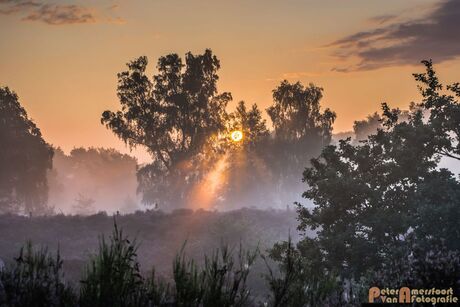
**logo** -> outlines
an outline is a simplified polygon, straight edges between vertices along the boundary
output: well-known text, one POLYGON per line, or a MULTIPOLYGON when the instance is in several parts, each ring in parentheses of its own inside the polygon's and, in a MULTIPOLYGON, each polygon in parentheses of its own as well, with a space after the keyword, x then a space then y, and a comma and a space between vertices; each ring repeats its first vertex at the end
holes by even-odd
POLYGON ((423 304, 421 303, 441 304, 458 304, 458 297, 454 296, 453 290, 452 288, 446 289, 430 288, 432 289, 412 289, 408 287, 402 287, 398 289, 391 288, 385 288, 381 289, 377 287, 373 287, 369 289, 369 294, 368 299, 369 303, 390 303, 409 304, 416 303, 423 304))

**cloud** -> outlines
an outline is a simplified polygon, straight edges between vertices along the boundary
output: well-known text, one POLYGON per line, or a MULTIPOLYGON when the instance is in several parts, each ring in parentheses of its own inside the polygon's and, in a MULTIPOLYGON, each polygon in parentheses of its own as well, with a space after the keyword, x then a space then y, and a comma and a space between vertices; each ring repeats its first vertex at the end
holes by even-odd
POLYGON ((41 6, 41 4, 35 1, 26 1, 4 0, 0 0, 0 14, 6 15, 10 15, 22 12, 31 9, 37 8, 41 6))
MULTIPOLYGON (((336 67, 332 70, 342 72, 371 70, 386 67, 404 65, 417 65, 421 60, 430 58, 439 63, 457 58, 460 54, 460 9, 460 0, 444 0, 432 9, 428 15, 422 18, 401 22, 394 22, 378 28, 367 31, 359 32, 340 39, 327 46, 335 48, 334 56, 344 60, 356 59, 358 63, 345 67, 336 67)), ((396 18, 392 17, 384 22, 392 21, 396 18)), ((384 20, 381 16, 376 19, 384 20)))
POLYGON ((368 19, 371 23, 379 24, 379 25, 387 23, 391 21, 394 21, 399 16, 395 15, 381 15, 379 16, 375 16, 368 19))
POLYGON ((34 10, 22 19, 28 21, 41 21, 51 25, 56 25, 86 23, 92 23, 96 22, 96 19, 92 12, 87 8, 75 5, 47 5, 43 5, 38 9, 34 10))
POLYGON ((121 24, 125 22, 121 17, 102 17, 97 14, 98 13, 96 9, 74 4, 63 4, 49 3, 45 1, 23 0, 0 0, 0 14, 7 15, 21 15, 23 21, 33 21, 42 22, 51 25, 87 24, 99 22, 103 22, 121 24))

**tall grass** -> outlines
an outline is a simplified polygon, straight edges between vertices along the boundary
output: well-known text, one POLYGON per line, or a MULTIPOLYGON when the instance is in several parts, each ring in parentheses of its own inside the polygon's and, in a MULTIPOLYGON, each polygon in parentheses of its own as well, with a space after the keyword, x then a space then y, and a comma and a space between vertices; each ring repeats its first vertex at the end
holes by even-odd
POLYGON ((193 260, 187 258, 184 253, 184 249, 176 256, 173 267, 173 271, 175 287, 175 301, 178 306, 249 306, 253 303, 251 300, 251 293, 247 285, 247 280, 250 270, 258 254, 258 250, 252 251, 244 251, 241 244, 238 253, 237 261, 235 261, 232 251, 226 246, 215 250, 211 257, 205 256, 204 266, 200 269, 193 260))
POLYGON ((144 306, 145 297, 144 280, 140 273, 139 265, 136 252, 137 248, 136 243, 131 241, 123 235, 123 231, 117 227, 115 222, 112 235, 107 242, 103 235, 100 240, 98 254, 92 257, 86 271, 84 278, 81 282, 80 297, 79 301, 81 306, 111 306, 115 307, 128 306, 144 306))
POLYGON ((14 265, 6 266, 0 273, 0 306, 41 306, 45 307, 62 306, 77 306, 77 297, 71 287, 63 282, 63 278, 62 267, 63 263, 59 251, 54 258, 46 248, 34 248, 29 241, 25 246, 20 249, 19 255, 15 260, 14 265))
POLYGON ((80 288, 78 292, 63 282, 62 263, 59 252, 53 258, 46 249, 34 249, 30 242, 23 247, 14 263, 0 273, 0 306, 63 306, 100 307, 104 306, 123 307, 139 306, 216 307, 273 306, 318 306, 322 305, 337 306, 342 305, 343 287, 335 276, 317 276, 307 269, 312 266, 306 263, 306 259, 300 256, 290 240, 278 246, 278 255, 269 255, 277 262, 277 270, 272 270, 266 259, 268 273, 266 277, 270 292, 265 303, 255 301, 255 297, 247 285, 248 277, 259 253, 258 249, 247 251, 240 245, 236 251, 226 246, 216 249, 209 255, 205 255, 201 266, 193 259, 188 257, 185 252, 185 244, 173 260, 171 280, 167 281, 156 276, 154 269, 146 278, 141 273, 137 253, 137 242, 129 240, 115 222, 112 234, 108 238, 100 237, 98 250, 90 259, 80 284, 80 288))
POLYGON ((204 256, 204 263, 200 265, 186 255, 184 246, 173 261, 172 280, 168 282, 156 276, 154 269, 148 277, 142 276, 138 259, 136 241, 130 241, 114 222, 114 229, 108 239, 101 235, 98 252, 91 257, 84 273, 78 293, 63 281, 62 260, 58 251, 54 258, 46 249, 34 249, 30 241, 22 248, 14 263, 0 272, 0 306, 89 306, 94 307, 111 306, 115 307, 146 306, 204 306, 241 307, 254 305, 247 281, 250 270, 258 254, 258 250, 246 251, 240 246, 235 256, 233 250, 226 246, 217 249, 209 256, 204 256))

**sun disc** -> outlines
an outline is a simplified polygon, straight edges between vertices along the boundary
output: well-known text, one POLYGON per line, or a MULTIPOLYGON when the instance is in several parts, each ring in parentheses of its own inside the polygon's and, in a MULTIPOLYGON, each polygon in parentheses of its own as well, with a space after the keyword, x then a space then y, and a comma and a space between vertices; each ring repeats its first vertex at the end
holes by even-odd
POLYGON ((243 139, 243 135, 242 131, 238 130, 236 130, 231 133, 231 138, 233 142, 239 142, 243 139))

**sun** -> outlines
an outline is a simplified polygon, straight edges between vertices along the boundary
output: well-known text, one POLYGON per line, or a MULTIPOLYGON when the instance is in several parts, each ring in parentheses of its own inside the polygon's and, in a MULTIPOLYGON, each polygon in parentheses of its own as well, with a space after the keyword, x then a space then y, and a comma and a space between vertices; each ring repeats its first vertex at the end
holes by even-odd
POLYGON ((243 135, 242 131, 238 130, 236 130, 231 133, 231 138, 233 142, 239 142, 243 139, 243 135))

